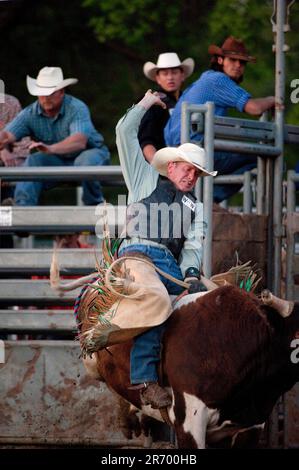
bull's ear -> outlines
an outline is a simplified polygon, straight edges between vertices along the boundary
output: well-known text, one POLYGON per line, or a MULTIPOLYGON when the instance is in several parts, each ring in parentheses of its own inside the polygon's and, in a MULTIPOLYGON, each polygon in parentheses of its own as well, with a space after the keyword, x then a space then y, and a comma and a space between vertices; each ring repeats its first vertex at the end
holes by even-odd
POLYGON ((268 305, 274 308, 281 316, 285 318, 291 315, 292 312, 294 308, 294 303, 295 302, 282 299, 279 298, 274 295, 267 289, 266 289, 262 291, 261 295, 261 299, 263 304, 268 305))

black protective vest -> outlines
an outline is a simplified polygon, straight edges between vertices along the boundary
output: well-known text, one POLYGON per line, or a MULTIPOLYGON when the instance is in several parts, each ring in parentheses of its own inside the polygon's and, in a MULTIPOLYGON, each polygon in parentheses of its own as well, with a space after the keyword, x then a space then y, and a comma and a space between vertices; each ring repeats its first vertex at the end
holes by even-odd
POLYGON ((166 246, 172 253, 176 259, 178 259, 191 224, 195 217, 195 207, 196 199, 193 193, 186 193, 178 190, 170 180, 160 177, 157 186, 150 196, 128 206, 127 211, 126 227, 127 231, 126 238, 138 237, 150 240, 166 246))

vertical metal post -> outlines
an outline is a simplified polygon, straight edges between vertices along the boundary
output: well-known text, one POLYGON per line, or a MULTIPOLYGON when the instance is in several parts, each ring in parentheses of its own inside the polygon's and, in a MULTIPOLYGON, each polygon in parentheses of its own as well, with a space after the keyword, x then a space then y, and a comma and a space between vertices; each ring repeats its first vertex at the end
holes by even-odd
POLYGON ((296 210, 296 194, 295 183, 293 179, 294 174, 295 176, 295 171, 290 169, 287 173, 287 213, 295 212, 296 210))
MULTIPOLYGON (((260 215, 265 214, 265 202, 266 180, 266 158, 258 157, 257 160, 257 183, 256 194, 257 192, 256 200, 256 204, 257 214, 260 215)), ((259 120, 262 122, 264 122, 268 120, 267 112, 264 112, 259 120)))
MULTIPOLYGON (((212 229, 213 231, 212 222, 213 192, 213 177, 207 176, 209 177, 204 177, 204 190, 203 195, 204 215, 204 219, 207 224, 207 228, 203 250, 203 272, 206 277, 210 277, 212 272, 212 229)), ((207 168, 209 171, 213 170, 214 160, 214 109, 215 107, 213 102, 206 102, 207 110, 205 116, 205 122, 204 139, 207 162, 207 168)))
MULTIPOLYGON (((283 168, 284 116, 283 109, 275 109, 275 145, 282 149, 281 154, 276 157, 274 164, 273 193, 273 206, 272 210, 273 218, 273 242, 274 248, 273 265, 273 282, 272 289, 276 295, 280 296, 281 270, 281 252, 282 228, 282 186, 283 168)), ((273 25, 273 30, 275 34, 275 100, 277 104, 284 104, 285 72, 284 41, 284 27, 286 12, 286 7, 285 0, 274 0, 274 12, 276 6, 276 24, 273 25)), ((274 448, 279 446, 279 413, 278 404, 274 408, 269 420, 269 446, 274 448)), ((268 232, 269 239, 272 232, 268 232)))
MULTIPOLYGON (((293 227, 289 227, 289 231, 287 227, 286 263, 286 298, 293 301, 294 295, 294 271, 293 266, 294 262, 295 242, 293 227)), ((295 183, 292 178, 295 173, 293 170, 289 170, 287 178, 287 216, 295 211, 296 200, 295 195, 295 183)))
POLYGON ((287 232, 287 236, 286 259, 286 299, 290 300, 294 300, 294 269, 293 265, 294 265, 295 242, 294 233, 291 228, 290 232, 287 232))
POLYGON ((76 187, 76 205, 79 206, 83 206, 83 202, 82 198, 83 194, 83 190, 82 185, 76 187))
POLYGON ((265 210, 265 214, 268 215, 267 232, 267 287, 272 290, 273 282, 273 220, 273 173, 274 161, 270 158, 266 160, 266 179, 265 210))
POLYGON ((190 113, 188 109, 188 105, 187 101, 182 103, 181 114, 181 144, 185 143, 190 141, 190 113))
MULTIPOLYGON (((182 103, 181 114, 181 144, 185 143, 190 142, 190 135, 191 117, 191 113, 189 109, 188 110, 188 105, 187 101, 182 103)), ((202 192, 202 184, 200 180, 198 180, 198 181, 195 188, 195 197, 199 200, 203 199, 202 198, 201 194, 202 192)))
MULTIPOLYGON (((282 230, 282 189, 283 167, 284 122, 284 111, 281 109, 276 109, 275 116, 276 131, 275 136, 275 145, 282 149, 281 153, 276 159, 274 165, 274 180, 273 207, 273 223, 274 245, 274 267, 273 290, 276 295, 280 295, 281 269, 281 241, 283 233, 282 230)), ((277 12, 276 17, 276 40, 275 44, 276 48, 275 85, 275 95, 276 103, 283 105, 284 101, 285 75, 284 38, 284 26, 286 14, 286 9, 285 0, 278 0, 276 3, 277 12)))
POLYGON ((243 198, 243 213, 246 214, 250 214, 252 211, 252 203, 251 184, 251 172, 247 170, 244 174, 243 198))
POLYGON ((266 165, 266 160, 258 156, 257 161, 257 200, 256 204, 257 214, 261 215, 265 213, 265 187, 266 165))

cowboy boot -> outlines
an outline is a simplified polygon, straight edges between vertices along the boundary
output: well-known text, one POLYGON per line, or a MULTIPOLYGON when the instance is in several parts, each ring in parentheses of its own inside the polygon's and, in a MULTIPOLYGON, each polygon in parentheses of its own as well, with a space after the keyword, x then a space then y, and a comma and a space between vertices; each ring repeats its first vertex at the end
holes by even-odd
POLYGON ((157 409, 166 407, 171 406, 172 400, 168 392, 157 383, 145 383, 143 388, 140 393, 141 400, 142 404, 147 405, 151 405, 152 409, 157 409))

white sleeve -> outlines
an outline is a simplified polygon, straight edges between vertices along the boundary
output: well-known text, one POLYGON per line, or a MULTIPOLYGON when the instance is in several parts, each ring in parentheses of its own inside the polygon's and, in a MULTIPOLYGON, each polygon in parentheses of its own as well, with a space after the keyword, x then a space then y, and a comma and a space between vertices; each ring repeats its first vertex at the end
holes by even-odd
POLYGON ((146 161, 141 150, 138 139, 138 131, 141 120, 147 109, 138 104, 129 109, 125 115, 120 119, 116 127, 116 141, 120 163, 127 188, 129 192, 129 202, 136 202, 148 196, 155 189, 159 175, 155 169, 146 161))
POLYGON ((207 225, 203 218, 203 204, 197 201, 195 210, 196 212, 195 217, 190 227, 182 250, 180 255, 179 262, 183 277, 184 277, 187 269, 192 266, 197 268, 201 270, 202 257, 203 241, 207 225))

